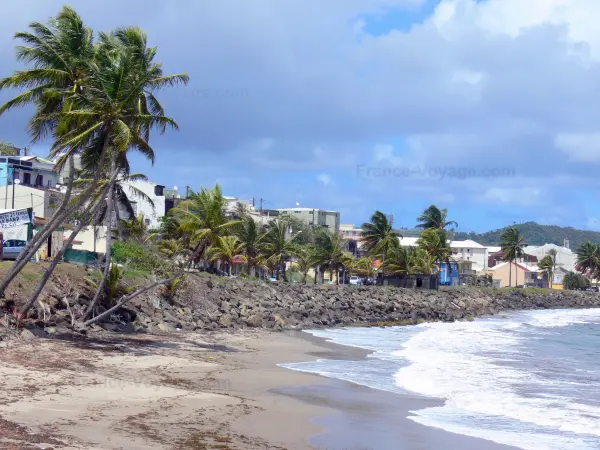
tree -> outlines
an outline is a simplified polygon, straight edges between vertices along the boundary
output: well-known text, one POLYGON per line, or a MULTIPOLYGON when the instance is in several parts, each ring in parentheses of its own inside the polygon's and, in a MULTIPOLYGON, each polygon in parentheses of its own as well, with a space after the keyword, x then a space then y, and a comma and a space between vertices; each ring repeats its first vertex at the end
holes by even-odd
POLYGON ((248 275, 254 275, 254 273, 258 259, 260 255, 260 247, 259 243, 261 236, 259 227, 255 220, 246 214, 242 219, 238 226, 235 229, 235 233, 242 246, 243 252, 246 258, 248 275))
POLYGON ((145 241, 146 236, 147 232, 147 226, 145 216, 142 212, 141 214, 129 220, 121 220, 122 227, 126 230, 128 238, 132 240, 141 244, 145 241))
POLYGON ((287 282, 286 267, 287 262, 293 254, 297 238, 302 234, 297 233, 288 238, 288 231, 289 223, 284 219, 277 220, 273 219, 267 224, 265 232, 259 240, 259 246, 264 255, 264 260, 267 265, 275 270, 277 279, 279 279, 279 274, 282 274, 284 281, 287 282))
POLYGON ((212 190, 202 188, 199 193, 191 192, 188 198, 177 207, 173 209, 173 214, 179 223, 179 230, 189 235, 189 241, 199 255, 205 255, 207 250, 212 246, 217 244, 220 238, 231 234, 236 226, 240 223, 238 220, 232 220, 227 217, 227 200, 223 197, 221 187, 217 184, 212 190))
POLYGON ((12 144, 7 142, 1 141, 0 142, 0 155, 5 156, 18 156, 19 154, 19 149, 12 144))
POLYGON ((294 259, 294 265, 302 274, 302 283, 306 284, 307 277, 310 270, 316 263, 315 258, 315 248, 310 245, 302 245, 296 244, 292 250, 292 255, 294 259))
POLYGON ((548 278, 549 282, 549 287, 552 288, 552 279, 555 268, 555 260, 549 255, 545 255, 538 263, 538 267, 540 268, 541 272, 545 274, 548 278))
POLYGON ((448 213, 448 209, 439 209, 436 205, 432 205, 423 211, 423 213, 416 220, 421 223, 416 225, 417 228, 428 229, 432 228, 439 229, 445 229, 447 226, 452 225, 458 227, 457 222, 447 220, 448 213))
POLYGON ((434 262, 440 263, 445 262, 450 269, 450 259, 452 252, 447 236, 447 232, 445 230, 438 228, 428 228, 423 231, 417 242, 418 248, 422 249, 427 254, 432 258, 434 262))
POLYGON ((572 272, 568 272, 563 279, 563 283, 564 289, 569 290, 582 290, 590 287, 590 281, 587 277, 580 273, 572 272))
MULTIPOLYGON (((514 227, 507 228, 502 234, 500 246, 504 254, 504 259, 509 262, 510 265, 515 264, 515 285, 518 285, 517 259, 523 258, 525 241, 523 235, 514 227)), ((509 285, 512 286, 511 272, 509 267, 509 285)))
POLYGON ((223 236, 225 237, 218 236, 216 243, 208 251, 209 258, 213 261, 220 261, 226 264, 228 274, 231 275, 231 271, 233 260, 237 258, 246 260, 246 258, 243 254, 243 244, 234 236, 223 236))
POLYGON ((315 261, 322 267, 328 267, 330 274, 330 281, 332 281, 334 272, 337 273, 336 284, 339 284, 339 270, 343 263, 345 257, 344 253, 347 247, 347 242, 339 234, 331 233, 326 230, 319 230, 315 237, 316 242, 315 249, 315 261))
POLYGON ((587 277, 591 279, 596 279, 600 278, 600 245, 588 241, 580 245, 576 251, 576 270, 580 272, 587 277))
POLYGON ((381 257, 383 263, 385 262, 386 256, 391 246, 396 244, 402 236, 397 232, 393 231, 393 217, 387 216, 380 211, 376 211, 372 216, 369 222, 362 225, 363 232, 361 238, 364 244, 364 248, 375 257, 381 257))

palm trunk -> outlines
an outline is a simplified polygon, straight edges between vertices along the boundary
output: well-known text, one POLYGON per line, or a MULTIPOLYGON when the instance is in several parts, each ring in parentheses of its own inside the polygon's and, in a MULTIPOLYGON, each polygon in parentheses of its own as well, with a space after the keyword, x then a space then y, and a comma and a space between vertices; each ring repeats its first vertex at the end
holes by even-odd
POLYGON ((509 262, 509 287, 512 287, 512 262, 513 261, 509 262))
POLYGON ((115 196, 113 195, 113 199, 114 211, 117 224, 118 236, 118 241, 122 242, 123 240, 123 230, 120 217, 119 206, 115 196))
MULTIPOLYGON (((69 206, 72 193, 73 182, 74 177, 70 175, 67 190, 59 208, 40 232, 33 237, 24 250, 17 258, 0 283, 0 297, 3 297, 7 287, 27 264, 55 229, 70 215, 82 207, 96 188, 102 171, 98 170, 94 177, 91 185, 80 195, 78 199, 73 205, 69 206)), ((99 169, 103 165, 109 143, 110 133, 113 124, 109 124, 105 132, 102 149, 99 160, 99 169)), ((69 164, 72 175, 74 172, 74 162, 72 156, 69 156, 69 164)))
POLYGON ((89 221, 95 214, 102 202, 102 198, 100 198, 94 206, 83 215, 78 226, 71 234, 68 239, 56 255, 48 268, 39 282, 34 293, 30 298, 27 304, 23 308, 21 313, 25 315, 33 305, 34 305, 56 267, 63 257, 65 252, 69 249, 78 233, 86 226, 87 226, 89 221))
MULTIPOLYGON (((110 174, 112 174, 108 185, 107 194, 107 215, 106 219, 108 223, 106 239, 105 265, 103 275, 98 287, 97 291, 85 314, 85 318, 91 314, 104 290, 109 275, 111 263, 112 237, 112 224, 113 202, 114 197, 113 192, 118 172, 116 164, 116 155, 112 157, 110 174)), ((100 199, 101 203, 104 196, 104 194, 100 199)))

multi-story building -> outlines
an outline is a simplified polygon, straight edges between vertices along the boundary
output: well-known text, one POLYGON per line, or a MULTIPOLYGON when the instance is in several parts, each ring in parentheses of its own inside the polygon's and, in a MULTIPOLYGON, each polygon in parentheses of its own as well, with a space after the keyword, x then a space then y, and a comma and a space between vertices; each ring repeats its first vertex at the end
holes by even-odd
POLYGON ((160 224, 160 218, 164 217, 166 213, 166 199, 164 191, 165 186, 150 181, 138 180, 127 182, 124 188, 126 194, 134 206, 134 211, 137 217, 143 213, 148 229, 157 228, 160 224), (142 198, 137 191, 143 192, 147 198, 142 198), (152 203, 147 200, 150 199, 152 203))
POLYGON ((479 272, 488 268, 488 251, 486 247, 472 240, 465 240, 463 241, 451 241, 450 246, 452 250, 452 255, 453 259, 461 261, 468 261, 472 262, 472 270, 479 272))
POLYGON ((305 208, 297 207, 295 208, 282 208, 277 210, 279 213, 279 217, 285 215, 299 219, 303 223, 315 227, 315 228, 320 227, 325 228, 338 235, 340 231, 340 213, 338 212, 325 210, 314 208, 305 208))
POLYGON ((361 250, 363 246, 362 235, 363 230, 354 226, 353 224, 340 224, 340 235, 348 241, 348 250, 356 256, 360 256, 363 252, 361 250))

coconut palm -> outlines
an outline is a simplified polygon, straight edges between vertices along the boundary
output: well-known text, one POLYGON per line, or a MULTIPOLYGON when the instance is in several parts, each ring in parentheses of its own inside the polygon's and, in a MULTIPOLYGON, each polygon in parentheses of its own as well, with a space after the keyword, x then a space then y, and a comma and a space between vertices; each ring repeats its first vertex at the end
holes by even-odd
POLYGON ((141 244, 145 241, 146 236, 148 227, 147 226, 145 216, 142 212, 137 217, 133 217, 129 220, 121 220, 121 225, 125 230, 128 236, 128 238, 141 244))
POLYGON ((243 244, 234 236, 219 236, 214 244, 208 251, 208 256, 211 261, 220 261, 226 265, 228 274, 231 275, 232 264, 234 259, 241 259, 245 260, 246 258, 243 254, 243 244))
POLYGON ((418 247, 422 249, 432 258, 434 262, 440 263, 445 262, 450 269, 450 258, 452 251, 448 240, 446 231, 439 228, 428 228, 423 231, 417 242, 418 247))
POLYGON ((235 229, 235 234, 243 247, 243 251, 247 261, 247 271, 250 276, 254 275, 258 259, 260 255, 260 247, 259 242, 261 235, 259 227, 255 220, 249 216, 244 216, 239 225, 235 229))
POLYGON ((19 154, 19 149, 12 144, 4 141, 0 141, 0 155, 5 156, 18 156, 19 154))
MULTIPOLYGON (((524 250, 525 241, 524 237, 516 227, 509 227, 502 232, 500 246, 504 254, 504 259, 509 262, 510 265, 515 264, 515 285, 518 285, 518 274, 516 261, 524 256, 524 250)), ((512 286, 512 279, 510 267, 509 268, 509 286, 512 286)))
POLYGON ((425 229, 434 228, 439 229, 443 229, 450 225, 458 227, 457 222, 447 220, 448 213, 448 209, 439 209, 436 205, 432 205, 423 211, 423 212, 417 219, 418 222, 421 222, 415 227, 425 229))
POLYGON ((594 243, 588 241, 580 245, 576 251, 576 270, 580 272, 591 279, 596 279, 600 278, 600 244, 594 243))
POLYGON ((549 287, 552 288, 552 279, 555 268, 555 262, 550 255, 546 255, 538 262, 538 266, 541 272, 545 274, 548 278, 549 282, 549 287))
POLYGON ((287 262, 293 253, 295 248, 296 241, 300 234, 299 233, 293 234, 290 238, 288 231, 289 225, 287 221, 283 220, 272 220, 267 224, 265 232, 260 238, 258 242, 265 261, 270 268, 275 271, 277 279, 279 279, 280 272, 287 283, 286 266, 287 262))
POLYGON ((227 200, 223 197, 221 187, 217 184, 211 191, 203 187, 199 193, 191 192, 187 200, 181 203, 178 207, 174 208, 172 214, 179 221, 179 230, 189 235, 189 242, 193 245, 195 252, 201 255, 205 254, 208 249, 219 242, 219 238, 230 235, 240 222, 236 220, 230 220, 227 216, 227 200))
POLYGON ((376 211, 372 216, 370 222, 362 224, 363 233, 361 237, 366 251, 370 252, 373 257, 380 257, 384 263, 387 253, 391 246, 396 244, 401 235, 393 230, 393 217, 387 216, 380 211, 376 211))
POLYGON ((343 263, 344 259, 344 253, 347 248, 347 242, 338 234, 332 233, 322 230, 315 235, 315 259, 321 267, 328 267, 330 274, 330 281, 333 281, 333 274, 334 270, 338 274, 336 278, 336 284, 339 284, 339 270, 343 263))
POLYGON ((302 283, 306 284, 308 273, 310 269, 314 267, 315 263, 315 247, 308 245, 296 245, 292 250, 292 254, 294 261, 294 267, 298 269, 302 274, 302 283))

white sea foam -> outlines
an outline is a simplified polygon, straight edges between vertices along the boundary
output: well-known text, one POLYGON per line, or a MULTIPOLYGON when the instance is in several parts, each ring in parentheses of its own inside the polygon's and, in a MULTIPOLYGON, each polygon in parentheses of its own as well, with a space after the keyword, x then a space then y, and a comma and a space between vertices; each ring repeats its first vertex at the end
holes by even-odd
MULTIPOLYGON (((483 320, 472 323, 428 324, 423 332, 408 339, 394 355, 411 362, 394 375, 399 386, 418 393, 447 400, 445 406, 418 411, 415 421, 448 430, 518 446, 525 449, 574 449, 597 448, 598 442, 589 447, 582 439, 560 436, 560 432, 600 436, 600 408, 579 403, 569 398, 556 396, 552 397, 526 396, 519 394, 519 387, 547 384, 548 380, 541 380, 531 371, 498 364, 500 355, 508 359, 518 356, 521 337, 512 331, 516 328, 514 322, 499 320, 483 320), (475 417, 475 423, 478 416, 483 419, 493 417, 516 421, 523 426, 514 437, 515 429, 511 432, 490 428, 477 427, 477 423, 461 424, 459 417, 475 417), (533 429, 543 427, 548 430, 548 434, 537 432, 522 432, 529 427, 533 429)), ((563 327, 567 323, 582 323, 600 316, 600 310, 590 312, 582 311, 567 312, 566 318, 558 312, 533 312, 521 322, 535 326, 548 327, 553 323, 563 327)))
POLYGON ((573 373, 590 374, 590 380, 553 378, 546 373, 557 356, 550 354, 546 360, 525 350, 523 344, 535 341, 545 345, 553 345, 552 341, 543 341, 552 328, 585 323, 600 323, 600 309, 576 310, 551 310, 520 312, 504 318, 481 319, 471 322, 421 324, 416 326, 379 329, 344 329, 311 331, 315 335, 336 343, 372 350, 371 360, 363 363, 321 360, 317 362, 284 365, 292 369, 312 372, 394 392, 412 392, 445 400, 444 406, 413 411, 410 418, 416 422, 453 432, 486 439, 528 450, 583 450, 600 448, 600 407, 586 402, 585 391, 571 397, 572 389, 594 389, 593 383, 598 383, 598 372, 573 367, 573 373))

